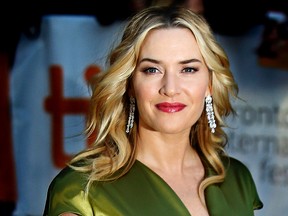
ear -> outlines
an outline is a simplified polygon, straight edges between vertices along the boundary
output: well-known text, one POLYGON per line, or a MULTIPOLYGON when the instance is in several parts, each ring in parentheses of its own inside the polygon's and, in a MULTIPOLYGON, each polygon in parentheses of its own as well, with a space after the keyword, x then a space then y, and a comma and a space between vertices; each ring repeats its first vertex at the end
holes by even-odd
POLYGON ((127 87, 127 93, 129 97, 135 97, 135 92, 132 78, 130 78, 129 83, 127 87))
POLYGON ((213 73, 210 69, 209 71, 209 83, 208 83, 205 95, 205 97, 209 95, 212 96, 213 93, 212 88, 212 78, 213 74, 211 73, 213 73))
POLYGON ((135 97, 134 89, 133 86, 129 86, 127 90, 128 96, 131 97, 135 97))
POLYGON ((210 85, 208 85, 205 93, 205 97, 209 95, 212 96, 212 86, 210 85))

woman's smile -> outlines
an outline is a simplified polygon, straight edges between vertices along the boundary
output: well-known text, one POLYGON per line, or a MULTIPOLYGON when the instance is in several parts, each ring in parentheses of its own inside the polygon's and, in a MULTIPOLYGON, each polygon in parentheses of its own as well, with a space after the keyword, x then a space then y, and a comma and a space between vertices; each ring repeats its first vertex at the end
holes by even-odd
POLYGON ((172 113, 178 112, 182 110, 186 107, 186 105, 181 103, 174 103, 164 102, 162 103, 156 104, 157 109, 163 112, 172 113))

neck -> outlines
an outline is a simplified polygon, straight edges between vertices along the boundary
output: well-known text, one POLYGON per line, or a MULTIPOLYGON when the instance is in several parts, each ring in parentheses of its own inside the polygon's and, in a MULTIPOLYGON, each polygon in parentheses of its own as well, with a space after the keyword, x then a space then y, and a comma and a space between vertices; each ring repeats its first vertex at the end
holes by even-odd
POLYGON ((175 135, 167 134, 151 133, 147 136, 140 133, 137 139, 137 152, 136 159, 140 161, 150 167, 163 170, 169 170, 180 171, 194 163, 195 159, 199 160, 197 153, 190 145, 189 134, 181 134, 175 135))

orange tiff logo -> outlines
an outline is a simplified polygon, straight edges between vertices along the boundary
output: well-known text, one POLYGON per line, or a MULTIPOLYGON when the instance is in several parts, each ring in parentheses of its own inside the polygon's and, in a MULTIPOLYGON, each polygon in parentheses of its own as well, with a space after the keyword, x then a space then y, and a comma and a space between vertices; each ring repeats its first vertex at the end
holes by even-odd
MULTIPOLYGON (((64 116, 73 114, 78 115, 86 115, 88 110, 88 102, 87 98, 65 98, 63 94, 63 69, 58 65, 54 65, 49 68, 50 76, 50 96, 46 98, 44 102, 44 106, 46 111, 51 115, 52 139, 52 158, 53 162, 56 167, 61 168, 65 166, 67 162, 71 159, 72 155, 65 153, 64 148, 64 116)), ((101 71, 99 67, 95 65, 88 67, 85 71, 85 76, 86 82, 94 75, 101 71)), ((89 143, 86 144, 89 145, 89 143)))

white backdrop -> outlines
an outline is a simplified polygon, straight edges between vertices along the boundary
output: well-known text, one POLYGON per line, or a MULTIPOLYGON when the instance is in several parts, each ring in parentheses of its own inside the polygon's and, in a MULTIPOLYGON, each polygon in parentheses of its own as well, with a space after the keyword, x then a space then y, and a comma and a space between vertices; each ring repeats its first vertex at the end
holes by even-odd
POLYGON ((13 141, 16 164, 18 199, 15 215, 19 216, 30 215, 42 215, 48 186, 50 182, 71 155, 84 147, 86 143, 79 134, 84 129, 85 115, 85 109, 89 92, 87 87, 85 77, 97 72, 97 68, 104 68, 106 56, 112 45, 112 41, 117 38, 121 28, 121 23, 116 23, 108 27, 101 27, 93 16, 48 16, 43 18, 40 37, 36 39, 29 39, 23 36, 20 41, 16 55, 15 64, 11 73, 11 92, 13 135, 13 141))
MULTIPOLYGON (((106 55, 112 45, 112 41, 118 37, 123 23, 116 23, 108 27, 101 27, 93 17, 85 16, 48 16, 43 18, 40 37, 36 39, 29 39, 23 36, 20 41, 17 49, 15 62, 11 75, 11 100, 13 119, 13 139, 17 178, 18 200, 14 216, 42 215, 48 186, 51 180, 58 172, 70 155, 83 148, 86 144, 82 136, 77 135, 83 130, 85 122, 85 109, 89 93, 86 84, 85 77, 104 67, 106 55)), ((254 51, 260 41, 261 28, 256 28, 248 34, 242 37, 227 37, 219 35, 217 37, 230 57, 232 69, 239 84, 241 97, 247 101, 236 104, 239 115, 239 119, 229 121, 235 129, 228 130, 230 138, 229 152, 234 156, 242 160, 251 170, 257 185, 260 196, 264 203, 264 209, 260 210, 256 215, 267 216, 283 216, 288 210, 288 137, 287 133, 288 121, 288 71, 262 67, 258 65, 257 58, 254 51)))
POLYGON ((256 50, 261 40, 262 27, 257 27, 246 35, 241 37, 216 36, 222 45, 230 58, 232 70, 239 85, 240 92, 240 96, 245 102, 239 101, 235 103, 238 115, 235 119, 230 119, 229 124, 233 129, 227 130, 230 138, 229 145, 227 149, 232 155, 240 159, 249 167, 256 182, 259 194, 264 204, 264 208, 260 211, 256 211, 256 215, 267 216, 280 216, 287 215, 288 207, 288 129, 288 70, 279 69, 260 65, 256 54, 256 50))

